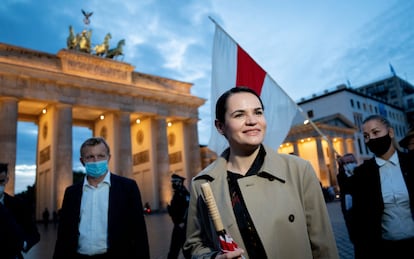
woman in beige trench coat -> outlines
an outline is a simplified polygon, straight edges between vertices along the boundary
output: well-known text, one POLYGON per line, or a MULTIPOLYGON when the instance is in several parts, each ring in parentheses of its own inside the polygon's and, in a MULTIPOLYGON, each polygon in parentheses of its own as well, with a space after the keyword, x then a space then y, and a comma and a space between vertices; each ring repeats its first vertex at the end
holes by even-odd
POLYGON ((334 259, 339 258, 329 217, 318 179, 310 163, 296 156, 280 154, 262 144, 266 130, 266 122, 260 97, 252 90, 239 86, 228 91, 219 98, 216 105, 216 129, 229 141, 229 148, 214 162, 192 179, 190 191, 191 196, 188 214, 187 237, 184 247, 184 253, 187 258, 248 258, 295 259, 318 258, 334 259), (209 181, 225 229, 238 245, 240 249, 230 252, 222 252, 219 246, 218 238, 203 199, 200 185, 209 181))

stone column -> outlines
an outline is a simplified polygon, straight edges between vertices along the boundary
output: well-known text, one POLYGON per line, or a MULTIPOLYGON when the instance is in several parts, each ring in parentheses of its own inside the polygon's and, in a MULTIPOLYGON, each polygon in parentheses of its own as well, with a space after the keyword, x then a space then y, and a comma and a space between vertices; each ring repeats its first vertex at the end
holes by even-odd
POLYGON ((345 144, 346 152, 349 153, 353 153, 356 157, 354 142, 353 138, 346 138, 345 140, 345 144))
POLYGON ((117 162, 116 171, 115 173, 132 179, 132 152, 131 135, 130 112, 120 112, 115 114, 114 115, 114 129, 115 127, 114 136, 114 147, 111 148, 115 151, 112 155, 117 157, 113 157, 117 162))
POLYGON ((298 145, 297 141, 296 141, 292 143, 293 147, 293 153, 298 156, 300 156, 299 152, 298 145))
POLYGON ((59 209, 62 204, 64 192, 67 186, 71 185, 73 183, 72 156, 72 119, 72 106, 65 104, 58 104, 55 106, 56 110, 54 116, 53 123, 55 132, 53 132, 54 138, 52 144, 54 148, 52 149, 56 150, 54 160, 54 169, 53 176, 56 188, 54 198, 55 209, 59 209))
POLYGON ((154 166, 154 179, 156 179, 160 197, 159 202, 159 206, 160 210, 165 209, 167 205, 170 201, 168 199, 171 187, 169 175, 169 159, 168 150, 167 127, 165 118, 158 117, 153 119, 152 124, 151 122, 152 127, 151 127, 153 138, 154 158, 153 164, 154 166))
POLYGON ((5 191, 10 194, 14 196, 15 178, 15 171, 17 146, 17 133, 18 111, 18 106, 16 98, 8 97, 0 97, 0 141, 1 145, 0 152, 0 163, 8 163, 8 169, 9 181, 6 187, 5 191))
POLYGON ((197 125, 197 120, 188 120, 184 122, 184 136, 183 134, 184 140, 184 148, 187 166, 186 164, 187 171, 186 169, 186 178, 189 180, 185 182, 188 186, 190 183, 190 179, 194 176, 201 171, 201 165, 200 148, 198 136, 197 125))

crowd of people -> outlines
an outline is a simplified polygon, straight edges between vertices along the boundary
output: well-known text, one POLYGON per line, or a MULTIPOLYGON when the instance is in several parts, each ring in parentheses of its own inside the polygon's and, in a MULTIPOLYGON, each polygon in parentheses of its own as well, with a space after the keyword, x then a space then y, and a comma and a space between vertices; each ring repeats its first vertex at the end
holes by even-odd
MULTIPOLYGON (((175 173, 170 176, 173 195, 167 210, 173 222, 170 247, 167 258, 178 258, 180 251, 188 258, 319 258, 334 259, 339 257, 335 239, 320 183, 310 162, 296 156, 278 153, 263 143, 267 127, 262 100, 254 90, 244 87, 234 87, 222 94, 216 102, 215 125, 217 131, 227 140, 228 148, 211 164, 191 179, 189 191, 184 184, 185 177, 175 173), (217 212, 212 212, 211 205, 202 188, 206 183, 211 187, 217 212), (221 223, 223 229, 219 231, 217 221, 221 223)), ((341 193, 341 207, 350 238, 354 246, 355 258, 414 258, 414 193, 414 132, 410 131, 405 138, 398 143, 392 126, 384 116, 372 115, 365 119, 362 126, 365 143, 374 156, 359 164, 354 154, 346 154, 338 158, 338 181, 341 193)), ((54 246, 53 258, 97 258, 101 259, 120 258, 150 258, 150 254, 145 215, 149 208, 144 211, 139 187, 135 181, 110 171, 107 165, 111 158, 110 148, 103 137, 91 137, 80 146, 80 160, 85 169, 86 174, 83 180, 66 188, 60 210, 56 242, 54 246)), ((0 250, 4 259, 24 258, 22 254, 28 251, 39 242, 40 236, 30 206, 3 191, 9 179, 7 164, 0 164, 0 250)), ((49 221, 49 212, 46 207, 43 213, 45 222, 49 221)))

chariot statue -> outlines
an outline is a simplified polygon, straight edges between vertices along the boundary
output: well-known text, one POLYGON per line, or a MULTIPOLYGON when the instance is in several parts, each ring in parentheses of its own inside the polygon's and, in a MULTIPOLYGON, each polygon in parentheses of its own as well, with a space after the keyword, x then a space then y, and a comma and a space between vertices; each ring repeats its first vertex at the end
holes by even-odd
POLYGON ((76 49, 77 43, 77 37, 76 37, 72 26, 70 24, 69 29, 69 36, 67 38, 67 48, 70 49, 76 49))
POLYGON ((84 30, 79 34, 77 35, 78 49, 78 50, 82 52, 89 53, 91 52, 91 38, 92 30, 84 30))
POLYGON ((109 41, 111 38, 111 34, 109 33, 107 33, 102 44, 97 45, 93 48, 95 55, 99 56, 103 56, 107 55, 109 48, 109 41))
POLYGON ((106 55, 106 58, 111 58, 113 59, 118 56, 123 56, 123 47, 125 44, 125 40, 123 39, 119 41, 116 47, 117 48, 109 49, 106 55))
MULTIPOLYGON (((69 34, 67 38, 67 49, 74 50, 103 57, 108 58, 114 59, 119 56, 124 56, 123 51, 123 47, 125 44, 125 39, 120 40, 115 48, 110 48, 109 42, 112 37, 110 33, 107 33, 102 43, 91 47, 91 40, 92 30, 84 29, 81 33, 75 34, 73 27, 70 24, 69 29, 69 34)), ((84 16, 84 21, 85 25, 89 25, 90 21, 89 18, 92 16, 93 12, 88 12, 81 10, 84 16)))

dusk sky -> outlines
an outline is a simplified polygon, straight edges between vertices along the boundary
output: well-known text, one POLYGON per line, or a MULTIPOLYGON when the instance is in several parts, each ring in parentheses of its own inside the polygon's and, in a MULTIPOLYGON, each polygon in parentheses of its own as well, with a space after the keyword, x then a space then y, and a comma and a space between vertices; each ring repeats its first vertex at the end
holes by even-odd
MULTIPOLYGON (((414 85, 414 1, 396 0, 359 0, 337 1, 328 0, 298 1, 267 0, 257 1, 235 0, 186 1, 148 0, 2 0, 0 7, 0 42, 54 54, 65 47, 70 24, 77 34, 85 28, 92 29, 92 45, 100 44, 108 31, 113 36, 109 45, 114 46, 120 39, 125 39, 124 56, 122 61, 133 65, 136 71, 193 83, 192 94, 208 100, 199 110, 200 119, 198 126, 200 144, 207 144, 213 125, 210 112, 211 60, 214 31, 214 24, 208 17, 210 16, 264 68, 292 99, 296 101, 342 84, 350 84, 353 88, 390 75, 390 63, 398 76, 414 85), (84 25, 82 10, 93 13, 88 26, 84 25)), ((37 126, 32 123, 18 123, 18 148, 16 172, 16 194, 34 183, 34 179, 37 126)), ((79 167, 79 145, 92 134, 88 129, 74 127, 74 169, 79 167)))

